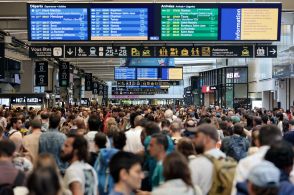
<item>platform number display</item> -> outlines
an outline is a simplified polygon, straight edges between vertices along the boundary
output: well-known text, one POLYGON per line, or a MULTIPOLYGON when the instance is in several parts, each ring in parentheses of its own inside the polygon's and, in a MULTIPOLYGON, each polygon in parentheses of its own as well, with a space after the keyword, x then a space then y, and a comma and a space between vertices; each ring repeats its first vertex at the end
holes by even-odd
POLYGON ((69 62, 60 62, 59 67, 59 86, 62 87, 67 87, 69 86, 70 70, 69 62))
POLYGON ((39 61, 35 63, 35 85, 38 86, 48 86, 48 62, 46 61, 39 61))

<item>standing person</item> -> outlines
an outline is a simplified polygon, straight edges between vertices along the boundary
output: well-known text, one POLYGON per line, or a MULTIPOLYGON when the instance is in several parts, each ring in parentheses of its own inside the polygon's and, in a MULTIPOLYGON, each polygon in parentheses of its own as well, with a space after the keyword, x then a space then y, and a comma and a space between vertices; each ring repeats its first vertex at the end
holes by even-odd
POLYGON ((293 150, 292 145, 284 141, 274 143, 271 147, 267 152, 264 159, 273 163, 280 171, 280 180, 279 195, 294 194, 294 186, 291 182, 289 178, 291 172, 293 168, 294 151, 293 150))
POLYGON ((182 138, 181 134, 182 126, 179 122, 173 122, 170 127, 170 130, 171 138, 173 141, 175 145, 176 145, 181 138, 182 138))
POLYGON ((39 150, 39 139, 42 133, 41 131, 42 125, 41 120, 37 119, 35 119, 30 122, 31 130, 31 134, 24 136, 23 141, 23 145, 26 150, 31 154, 33 158, 33 162, 35 162, 37 158, 39 150))
POLYGON ((294 145, 294 119, 293 119, 289 121, 289 131, 286 133, 285 133, 283 137, 284 139, 285 140, 289 142, 293 145, 294 145))
POLYGON ((259 164, 263 159, 266 153, 272 144, 282 139, 281 131, 275 126, 273 125, 265 125, 260 128, 258 136, 258 143, 259 147, 258 151, 251 155, 239 161, 238 165, 237 166, 233 184, 233 189, 231 194, 234 195, 236 194, 236 184, 240 182, 244 182, 248 177, 249 172, 253 169, 252 168, 259 164))
POLYGON ((141 159, 136 155, 132 153, 120 151, 120 152, 116 153, 111 159, 109 163, 109 170, 115 184, 112 190, 109 195, 128 195, 132 194, 135 190, 139 190, 140 189, 142 180, 144 176, 141 165, 141 159))
POLYGON ((247 139, 243 136, 245 135, 243 126, 239 123, 238 123, 234 125, 233 130, 233 135, 229 137, 224 138, 222 142, 221 148, 220 148, 226 155, 231 157, 238 161, 243 158, 247 156, 247 152, 250 144, 248 139, 247 139))
POLYGON ((43 133, 44 132, 48 131, 49 127, 49 116, 48 112, 44 111, 42 112, 41 113, 42 127, 41 129, 43 133))
POLYGON ((13 195, 12 188, 13 188, 17 186, 22 186, 24 183, 25 178, 25 174, 21 171, 14 167, 13 162, 12 164, 13 154, 15 151, 16 147, 14 143, 10 140, 5 139, 7 140, 0 140, 0 189, 0 193, 3 194, 7 194, 12 193, 13 195))
POLYGON ((99 132, 102 125, 102 123, 99 118, 98 116, 99 115, 93 114, 89 116, 88 121, 88 132, 85 136, 85 137, 88 142, 89 146, 89 151, 92 152, 96 152, 95 146, 95 142, 94 141, 96 133, 99 132))
POLYGON ((163 173, 163 159, 165 158, 167 149, 168 149, 168 141, 166 135, 160 134, 155 134, 153 135, 152 135, 149 147, 149 150, 150 156, 156 159, 156 166, 153 172, 152 179, 152 188, 156 187, 163 183, 164 182, 163 173))
POLYGON ((61 119, 60 115, 56 114, 57 113, 52 113, 49 118, 49 127, 48 131, 41 134, 39 142, 39 153, 49 153, 53 155, 60 170, 63 173, 66 167, 66 164, 61 161, 60 156, 60 152, 63 144, 66 139, 66 136, 60 132, 59 131, 60 119, 61 119))
POLYGON ((136 153, 143 151, 144 151, 144 147, 141 142, 141 138, 140 138, 143 128, 141 125, 141 121, 143 118, 142 116, 137 113, 132 113, 130 117, 130 119, 131 129, 126 132, 125 134, 127 139, 126 141, 126 145, 124 149, 124 150, 129 152, 136 153))
POLYGON ((2 110, 0 110, 0 126, 4 129, 6 129, 7 125, 7 120, 4 116, 4 111, 2 110))
POLYGON ((178 195, 182 194, 189 195, 202 195, 202 193, 199 187, 198 186, 194 186, 191 177, 191 175, 187 160, 183 155, 177 152, 172 152, 164 159, 163 164, 163 175, 165 179, 165 183, 164 183, 159 187, 152 191, 152 195, 163 195, 161 194, 170 195, 178 195))
POLYGON ((6 133, 6 137, 7 137, 12 141, 13 141, 16 147, 16 152, 20 152, 22 145, 22 135, 20 131, 22 126, 22 120, 16 117, 12 117, 10 120, 10 124, 11 126, 9 131, 7 132, 6 133))
POLYGON ((267 161, 262 161, 261 163, 256 166, 249 172, 248 179, 248 195, 278 195, 279 187, 280 172, 279 171, 273 164, 267 161))
POLYGON ((82 194, 87 195, 97 195, 97 184, 98 186, 97 176, 94 169, 87 163, 88 157, 89 157, 87 140, 83 136, 75 135, 70 135, 66 140, 62 148, 61 157, 62 160, 67 162, 71 165, 66 169, 64 177, 64 182, 67 188, 71 191, 73 195, 78 195, 82 194))
MULTIPOLYGON (((198 127, 196 133, 194 140, 196 150, 199 154, 203 154, 211 156, 216 159, 227 157, 223 152, 216 148, 217 143, 219 138, 217 130, 214 125, 204 124, 198 127)), ((189 166, 192 172, 192 180, 194 185, 198 185, 201 189, 204 194, 208 194, 212 186, 213 175, 214 167, 213 163, 207 157, 203 155, 199 155, 194 159, 190 161, 189 166)))
POLYGON ((194 145, 191 139, 187 138, 182 138, 182 140, 181 138, 177 144, 176 148, 176 152, 177 151, 182 154, 190 161, 194 159, 195 157, 196 159, 196 154, 194 145))

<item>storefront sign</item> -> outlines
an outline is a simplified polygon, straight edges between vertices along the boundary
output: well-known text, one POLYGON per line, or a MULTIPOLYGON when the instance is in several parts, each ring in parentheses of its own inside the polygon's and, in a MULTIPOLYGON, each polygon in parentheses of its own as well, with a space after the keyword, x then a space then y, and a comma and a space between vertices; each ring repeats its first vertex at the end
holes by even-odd
POLYGON ((214 91, 215 90, 211 90, 211 86, 202 86, 202 91, 201 89, 202 93, 213 93, 214 91))
POLYGON ((227 73, 226 78, 229 79, 240 78, 240 76, 239 72, 234 72, 236 73, 227 73))
POLYGON ((35 65, 35 86, 48 86, 48 62, 46 61, 39 61, 41 62, 36 62, 35 65))
POLYGON ((11 104, 14 104, 27 105, 25 104, 30 105, 38 105, 42 104, 42 98, 32 98, 26 97, 23 97, 19 98, 11 98, 10 101, 11 99, 11 104))

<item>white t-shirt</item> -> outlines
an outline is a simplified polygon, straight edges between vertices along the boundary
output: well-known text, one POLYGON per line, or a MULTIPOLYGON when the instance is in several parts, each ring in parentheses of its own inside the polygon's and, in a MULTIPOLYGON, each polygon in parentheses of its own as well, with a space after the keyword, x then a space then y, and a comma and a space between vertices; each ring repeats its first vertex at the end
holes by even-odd
POLYGON ((64 181, 65 186, 68 190, 70 185, 70 184, 74 182, 78 182, 81 184, 83 193, 85 195, 97 195, 98 187, 97 189, 98 183, 97 176, 95 171, 89 164, 82 161, 77 161, 73 163, 72 163, 65 172, 64 181))
POLYGON ((84 136, 87 141, 88 141, 89 147, 89 152, 96 152, 95 145, 95 140, 94 142, 95 136, 98 132, 99 131, 90 131, 84 136))
POLYGON ((140 126, 136 126, 138 127, 132 128, 126 132, 125 133, 127 139, 126 140, 126 144, 124 148, 124 151, 132 152, 133 153, 137 153, 144 150, 144 147, 141 142, 141 137, 142 127, 140 126))

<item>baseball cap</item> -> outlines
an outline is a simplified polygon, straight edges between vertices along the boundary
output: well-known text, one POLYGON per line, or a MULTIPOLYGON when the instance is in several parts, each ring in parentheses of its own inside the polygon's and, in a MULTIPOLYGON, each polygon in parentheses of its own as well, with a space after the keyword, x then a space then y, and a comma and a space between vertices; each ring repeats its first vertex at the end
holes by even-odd
POLYGON ((240 118, 237 116, 232 116, 231 119, 232 122, 235 123, 239 123, 240 122, 240 118))
POLYGON ((196 132, 196 122, 195 121, 190 119, 191 120, 186 121, 185 125, 186 129, 187 130, 191 132, 196 132))
POLYGON ((279 186, 280 176, 280 170, 274 166, 275 165, 268 161, 263 161, 260 163, 251 170, 249 174, 248 180, 255 185, 259 187, 277 187, 279 186))

